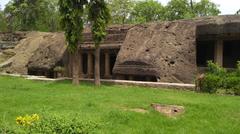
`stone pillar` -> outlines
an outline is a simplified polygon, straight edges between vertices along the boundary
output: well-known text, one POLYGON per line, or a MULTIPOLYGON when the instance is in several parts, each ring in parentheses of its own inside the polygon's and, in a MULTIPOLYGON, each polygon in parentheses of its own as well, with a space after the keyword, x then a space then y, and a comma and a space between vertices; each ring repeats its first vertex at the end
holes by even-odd
POLYGON ((215 46, 215 47, 214 62, 218 64, 219 66, 223 66, 223 40, 217 40, 215 46))
POLYGON ((110 56, 108 52, 105 52, 105 72, 104 77, 107 78, 111 78, 111 74, 110 65, 110 56))
POLYGON ((92 78, 93 76, 93 56, 91 52, 88 52, 88 63, 87 72, 88 78, 92 78))
POLYGON ((79 53, 79 58, 80 62, 79 69, 79 76, 80 78, 84 78, 83 65, 82 53, 80 51, 79 53))

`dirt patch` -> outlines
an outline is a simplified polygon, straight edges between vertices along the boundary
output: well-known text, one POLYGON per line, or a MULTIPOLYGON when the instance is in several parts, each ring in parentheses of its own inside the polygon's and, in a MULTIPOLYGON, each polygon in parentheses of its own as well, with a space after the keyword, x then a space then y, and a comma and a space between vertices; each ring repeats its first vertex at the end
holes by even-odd
POLYGON ((141 108, 135 108, 131 109, 126 109, 127 111, 138 112, 136 113, 141 113, 146 114, 144 113, 148 113, 150 112, 146 110, 141 108))
POLYGON ((151 107, 155 108, 153 109, 169 117, 174 117, 178 115, 185 113, 183 112, 185 111, 183 106, 169 105, 155 104, 151 104, 151 107))
POLYGON ((125 111, 129 111, 139 113, 145 114, 150 112, 149 111, 143 108, 136 108, 124 107, 120 106, 122 107, 117 106, 116 107, 121 109, 125 111))

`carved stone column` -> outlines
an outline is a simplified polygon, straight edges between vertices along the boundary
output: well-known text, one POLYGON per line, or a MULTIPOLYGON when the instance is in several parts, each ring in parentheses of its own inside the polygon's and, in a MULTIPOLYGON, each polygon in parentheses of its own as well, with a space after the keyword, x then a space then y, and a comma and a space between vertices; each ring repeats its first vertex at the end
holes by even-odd
POLYGON ((223 40, 218 40, 217 42, 216 40, 215 49, 215 54, 214 59, 215 63, 216 63, 221 66, 223 66, 223 40))
POLYGON ((108 52, 105 52, 105 71, 104 78, 111 78, 111 74, 110 65, 110 56, 108 52))
POLYGON ((88 52, 88 65, 87 72, 88 78, 92 78, 93 76, 93 56, 91 52, 88 52))
POLYGON ((82 78, 84 77, 83 67, 83 63, 82 54, 83 53, 79 52, 79 62, 80 60, 79 64, 80 62, 79 69, 79 77, 82 78))

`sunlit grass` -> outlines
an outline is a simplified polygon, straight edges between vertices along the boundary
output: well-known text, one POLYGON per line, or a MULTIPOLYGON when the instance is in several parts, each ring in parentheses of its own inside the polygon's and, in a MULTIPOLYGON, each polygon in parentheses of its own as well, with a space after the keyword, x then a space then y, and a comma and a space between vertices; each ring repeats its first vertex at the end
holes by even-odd
POLYGON ((70 81, 56 82, 41 82, 25 80, 21 78, 5 77, 0 77, 0 118, 3 122, 8 123, 12 126, 16 126, 15 118, 20 115, 32 114, 36 113, 41 115, 42 112, 58 114, 79 115, 82 119, 93 120, 99 122, 102 124, 97 133, 101 133, 136 134, 142 134, 177 133, 196 134, 200 133, 207 134, 213 133, 218 134, 232 134, 240 132, 240 97, 228 96, 222 96, 196 93, 187 91, 183 91, 162 89, 161 90, 157 89, 140 87, 129 86, 111 85, 103 84, 100 88, 96 88, 92 83, 83 83, 79 86, 72 86, 70 81), (170 118, 154 111, 150 106, 151 103, 171 104, 184 106, 186 110, 184 114, 174 118, 170 118), (142 108, 147 110, 150 112, 144 114, 125 110, 122 108, 142 108))

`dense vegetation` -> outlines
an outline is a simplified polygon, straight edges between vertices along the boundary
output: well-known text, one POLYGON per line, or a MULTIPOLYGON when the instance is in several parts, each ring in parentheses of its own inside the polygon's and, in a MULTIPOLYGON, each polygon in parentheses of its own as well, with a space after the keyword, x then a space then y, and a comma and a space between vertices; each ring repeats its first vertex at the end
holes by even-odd
POLYGON ((210 61, 208 63, 208 71, 203 78, 200 83, 200 90, 204 92, 214 93, 227 94, 236 95, 240 95, 240 62, 238 62, 237 69, 235 70, 228 71, 225 69, 210 61))
MULTIPOLYGON (((172 0, 165 6, 164 6, 156 0, 145 0, 141 1, 129 0, 106 0, 111 13, 112 19, 110 23, 115 24, 141 23, 160 20, 172 20, 188 18, 192 18, 198 16, 205 16, 218 15, 220 12, 217 5, 213 3, 209 0, 201 0, 200 2, 196 2, 191 0, 172 0)), ((6 5, 5 9, 0 10, 0 20, 4 20, 0 22, 0 31, 13 30, 11 31, 20 30, 28 30, 51 31, 58 31, 63 30, 60 26, 60 20, 61 16, 59 14, 58 0, 12 0, 6 5)), ((84 23, 87 24, 88 22, 87 17, 83 17, 84 23)), ((88 12, 84 12, 83 16, 87 16, 88 12)))
MULTIPOLYGON (((226 133, 233 134, 238 134, 240 130, 240 122, 239 118, 240 108, 240 98, 236 96, 219 96, 212 94, 203 94, 186 91, 168 90, 129 86, 111 85, 102 84, 101 88, 97 88, 92 84, 83 82, 81 86, 72 86, 69 81, 61 82, 40 82, 25 80, 21 78, 5 77, 0 76, 0 121, 2 125, 0 129, 7 128, 10 130, 18 130, 23 127, 16 124, 16 118, 20 116, 38 114, 40 118, 37 127, 48 127, 44 131, 53 130, 58 125, 62 131, 69 130, 67 126, 80 127, 84 130, 104 134, 120 134, 124 133, 129 134, 162 134, 175 133, 179 134, 183 133, 212 134, 226 133), (163 115, 153 110, 149 105, 153 103, 180 105, 185 107, 185 113, 176 117, 171 118, 163 115), (129 110, 136 108, 147 109, 148 113, 140 113, 129 110)), ((35 127, 32 131, 37 131, 35 127)))

